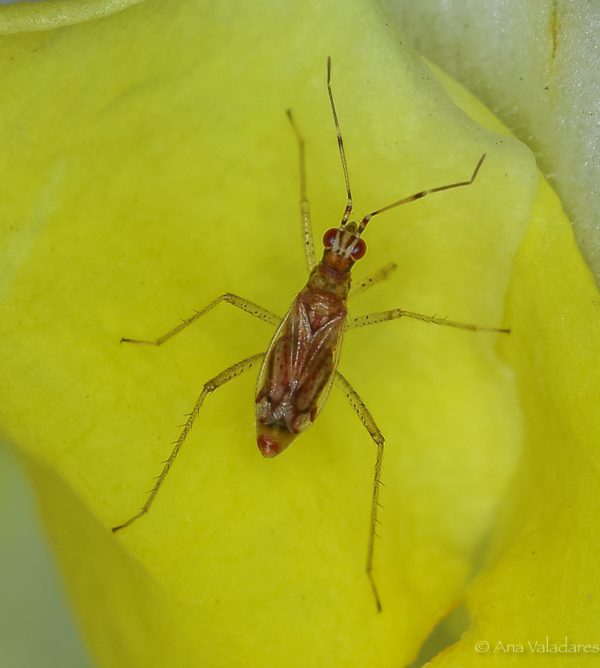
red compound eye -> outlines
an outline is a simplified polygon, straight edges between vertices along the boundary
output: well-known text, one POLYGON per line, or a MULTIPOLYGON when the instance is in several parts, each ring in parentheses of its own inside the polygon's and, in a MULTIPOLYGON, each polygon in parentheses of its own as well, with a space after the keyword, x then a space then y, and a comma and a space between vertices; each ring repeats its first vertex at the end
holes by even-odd
POLYGON ((366 251, 366 244, 363 239, 359 239, 356 245, 352 251, 352 256, 354 260, 359 260, 365 255, 366 251))
POLYGON ((338 228, 330 228, 325 234, 323 238, 323 243, 326 248, 331 248, 334 244, 336 236, 338 232, 338 228))

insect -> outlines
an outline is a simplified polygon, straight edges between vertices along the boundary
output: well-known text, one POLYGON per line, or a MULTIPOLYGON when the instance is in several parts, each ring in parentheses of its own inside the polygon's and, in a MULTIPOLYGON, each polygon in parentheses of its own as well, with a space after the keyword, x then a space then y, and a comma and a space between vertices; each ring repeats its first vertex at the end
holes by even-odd
POLYGON ((345 151, 331 85, 331 58, 327 62, 327 87, 346 187, 347 202, 339 227, 328 229, 323 238, 324 251, 320 262, 316 260, 309 204, 307 197, 304 141, 289 109, 287 114, 298 143, 300 170, 300 211, 308 280, 283 319, 258 305, 234 294, 225 293, 160 338, 151 341, 123 338, 122 342, 159 346, 208 313, 222 302, 227 302, 277 327, 267 351, 249 357, 233 365, 205 383, 176 443, 142 509, 127 521, 113 528, 113 532, 123 529, 148 512, 195 421, 207 396, 233 379, 261 364, 255 395, 257 440, 259 450, 265 458, 273 458, 285 450, 298 436, 309 428, 322 410, 333 384, 342 391, 371 437, 377 449, 372 490, 370 523, 368 535, 366 570, 378 611, 382 610, 379 594, 373 575, 373 556, 384 445, 384 437, 361 398, 337 368, 344 333, 348 330, 406 317, 430 323, 469 330, 508 333, 508 329, 480 327, 398 309, 352 318, 348 317, 347 300, 387 278, 397 267, 390 263, 351 288, 353 265, 365 255, 366 247, 362 234, 373 217, 401 205, 423 198, 429 194, 473 184, 485 158, 485 153, 479 160, 470 179, 420 192, 373 211, 357 222, 350 220, 353 204, 345 151))

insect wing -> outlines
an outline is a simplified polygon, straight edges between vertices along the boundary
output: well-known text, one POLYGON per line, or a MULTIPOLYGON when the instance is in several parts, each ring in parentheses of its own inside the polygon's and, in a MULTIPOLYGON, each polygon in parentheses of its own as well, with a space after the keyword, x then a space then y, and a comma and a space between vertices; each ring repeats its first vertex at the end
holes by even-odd
POLYGON ((285 423, 288 429, 295 434, 305 431, 316 418, 324 406, 332 385, 341 347, 346 312, 337 311, 330 316, 316 315, 305 301, 302 292, 297 298, 275 334, 267 352, 258 379, 256 401, 265 409, 265 398, 271 412, 270 418, 263 413, 260 421, 285 423))

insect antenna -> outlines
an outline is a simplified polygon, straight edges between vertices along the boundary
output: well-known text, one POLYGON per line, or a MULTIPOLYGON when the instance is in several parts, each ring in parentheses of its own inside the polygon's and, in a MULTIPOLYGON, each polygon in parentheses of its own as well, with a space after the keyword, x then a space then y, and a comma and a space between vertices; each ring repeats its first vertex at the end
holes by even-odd
POLYGON ((359 234, 362 233, 372 217, 396 207, 422 198, 432 193, 459 187, 471 185, 474 181, 481 166, 487 154, 483 154, 476 167, 470 180, 451 184, 423 191, 402 199, 369 214, 363 218, 359 226, 359 234))
POLYGON ((331 57, 328 57, 327 64, 327 85, 330 102, 337 134, 338 145, 343 169, 348 200, 341 222, 341 227, 345 225, 348 220, 353 207, 351 191, 347 165, 343 141, 335 105, 333 95, 331 84, 331 57))

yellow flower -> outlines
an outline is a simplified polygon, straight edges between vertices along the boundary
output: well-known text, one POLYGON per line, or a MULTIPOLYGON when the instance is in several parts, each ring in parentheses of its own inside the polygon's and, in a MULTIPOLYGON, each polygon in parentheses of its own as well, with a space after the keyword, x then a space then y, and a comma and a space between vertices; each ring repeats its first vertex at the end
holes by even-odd
MULTIPOLYGON (((571 537, 565 519, 581 505, 573 479, 592 476, 577 457, 596 426, 592 287, 557 201, 542 180, 536 201, 537 176, 532 156, 521 143, 472 123, 407 47, 381 10, 366 3, 274 3, 262 6, 148 1, 85 23, 72 3, 9 7, 4 26, 60 27, 1 38, 0 82, 3 93, 2 306, 3 432, 19 450, 35 482, 43 515, 90 646, 102 666, 382 666, 409 663, 436 622, 462 601, 475 556, 493 526, 496 557, 477 580, 471 599, 473 627, 464 646, 464 666, 479 661, 472 644, 521 619, 515 606, 536 581, 527 620, 555 632, 551 585, 565 573, 566 546, 573 570, 584 567, 588 535, 571 537), (225 304, 160 348, 120 345, 120 337, 155 338, 225 291, 238 293, 282 315, 305 279, 299 231, 297 146, 284 111, 292 107, 307 146, 308 188, 317 238, 341 219, 345 193, 325 83, 326 56, 333 60, 333 85, 346 147, 356 210, 361 215, 423 189, 468 179, 483 152, 488 155, 474 185, 433 196, 373 219, 365 237, 370 250, 355 272, 360 277, 394 260, 397 274, 350 305, 355 314, 398 307, 486 326, 511 326, 509 337, 401 321, 348 333, 340 368, 367 403, 386 438, 380 534, 373 567, 384 610, 378 615, 364 571, 375 447, 342 396, 334 393, 316 424, 285 455, 266 462, 255 447, 252 376, 243 377, 210 396, 149 514, 116 535, 109 530, 138 512, 204 382, 243 357, 266 349, 272 329, 225 304), (518 462, 522 442, 525 449, 509 492, 512 504, 494 525, 495 512, 518 462), (546 589, 539 583, 556 568, 546 589)), ((503 128, 476 100, 442 77, 450 93, 472 118, 499 133, 503 128)), ((88 3, 86 19, 115 8, 111 3, 88 3)), ((563 584, 562 596, 582 593, 563 584)))

